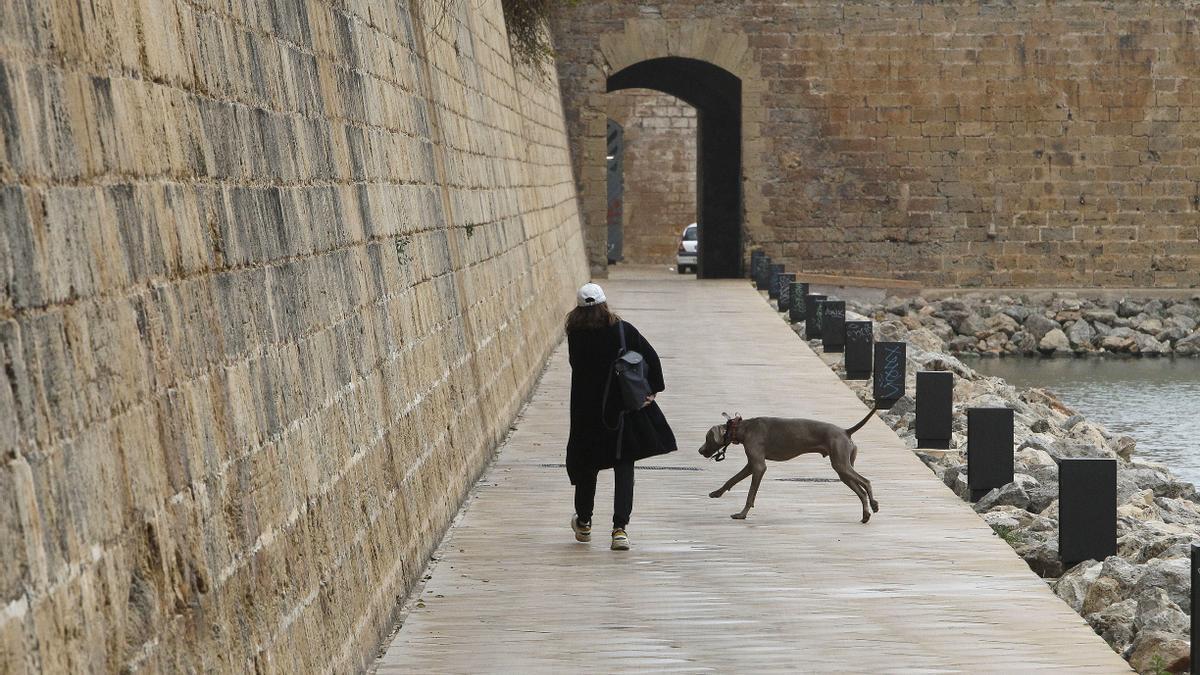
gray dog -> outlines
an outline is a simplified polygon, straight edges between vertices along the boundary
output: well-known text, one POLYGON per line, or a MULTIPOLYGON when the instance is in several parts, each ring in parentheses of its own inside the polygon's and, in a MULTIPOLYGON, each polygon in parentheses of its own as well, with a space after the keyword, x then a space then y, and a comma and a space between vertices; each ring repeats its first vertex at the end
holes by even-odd
POLYGON ((750 474, 753 478, 745 506, 742 511, 731 516, 735 519, 745 519, 753 504, 766 468, 766 460, 785 461, 802 454, 817 452, 830 458, 831 464, 841 480, 858 496, 862 504, 862 523, 868 523, 872 511, 878 512, 879 506, 873 495, 870 482, 853 468, 858 449, 850 436, 866 424, 877 409, 873 407, 866 417, 847 430, 829 423, 814 420, 765 417, 742 419, 739 414, 731 418, 725 413, 726 423, 711 427, 699 452, 706 458, 723 459, 726 448, 731 444, 743 444, 747 457, 747 465, 717 490, 710 493, 709 497, 718 498, 750 474))

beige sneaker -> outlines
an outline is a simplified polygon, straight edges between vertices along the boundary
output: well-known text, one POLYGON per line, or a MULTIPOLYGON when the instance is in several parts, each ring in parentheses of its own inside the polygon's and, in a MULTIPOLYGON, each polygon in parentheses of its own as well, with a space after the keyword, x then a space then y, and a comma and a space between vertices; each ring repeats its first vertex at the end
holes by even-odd
POLYGON ((613 550, 630 550, 630 545, 628 536, 623 528, 618 528, 613 530, 611 548, 613 550))
POLYGON ((591 538, 591 528, 590 523, 580 523, 577 516, 573 515, 571 519, 571 527, 574 532, 576 540, 579 542, 589 542, 591 538))

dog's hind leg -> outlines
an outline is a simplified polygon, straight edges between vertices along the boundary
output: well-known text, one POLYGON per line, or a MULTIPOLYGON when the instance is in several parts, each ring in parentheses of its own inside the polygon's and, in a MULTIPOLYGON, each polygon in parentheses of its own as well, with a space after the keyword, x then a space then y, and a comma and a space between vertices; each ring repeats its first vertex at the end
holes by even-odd
POLYGON ((855 476, 861 481, 860 484, 865 490, 872 511, 879 512, 879 505, 873 495, 870 481, 857 472, 857 470, 853 468, 856 460, 858 449, 856 444, 851 441, 850 466, 855 476))
POLYGON ((741 512, 730 516, 734 519, 745 519, 750 509, 753 508, 757 492, 766 468, 765 461, 757 461, 751 460, 751 465, 748 465, 753 474, 752 483, 748 493, 746 504, 741 512))
POLYGON ((862 485, 863 478, 848 465, 841 462, 833 463, 833 468, 838 475, 841 481, 846 485, 857 495, 860 500, 862 508, 862 523, 868 522, 871 516, 866 488, 862 485))
POLYGON ((862 487, 864 488, 871 508, 873 512, 879 512, 879 504, 874 497, 871 482, 860 474, 854 469, 852 469, 861 482, 862 487))
POLYGON ((870 481, 859 473, 852 465, 848 469, 852 476, 856 478, 861 488, 865 491, 868 502, 873 512, 879 512, 879 505, 874 496, 870 481))
POLYGON ((748 462, 739 472, 732 477, 719 489, 708 494, 712 498, 718 498, 737 484, 751 474, 751 467, 748 462))

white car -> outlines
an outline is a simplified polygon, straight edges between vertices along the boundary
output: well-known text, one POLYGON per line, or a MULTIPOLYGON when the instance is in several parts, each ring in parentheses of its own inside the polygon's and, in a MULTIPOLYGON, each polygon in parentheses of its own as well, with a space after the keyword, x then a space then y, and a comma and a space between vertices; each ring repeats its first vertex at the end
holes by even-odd
POLYGON ((695 273, 697 270, 698 257, 697 248, 698 241, 697 236, 697 223, 692 223, 684 228, 678 248, 677 253, 677 270, 680 274, 684 273, 686 268, 695 273))

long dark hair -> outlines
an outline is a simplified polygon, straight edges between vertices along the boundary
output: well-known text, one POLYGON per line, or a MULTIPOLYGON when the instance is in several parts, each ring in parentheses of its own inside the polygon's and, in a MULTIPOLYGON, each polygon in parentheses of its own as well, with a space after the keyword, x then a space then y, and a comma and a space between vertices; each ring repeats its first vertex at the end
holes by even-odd
POLYGON ((619 321, 620 317, 609 309, 608 302, 596 305, 575 307, 566 317, 565 326, 567 332, 573 332, 581 330, 589 330, 608 327, 614 325, 619 321))

